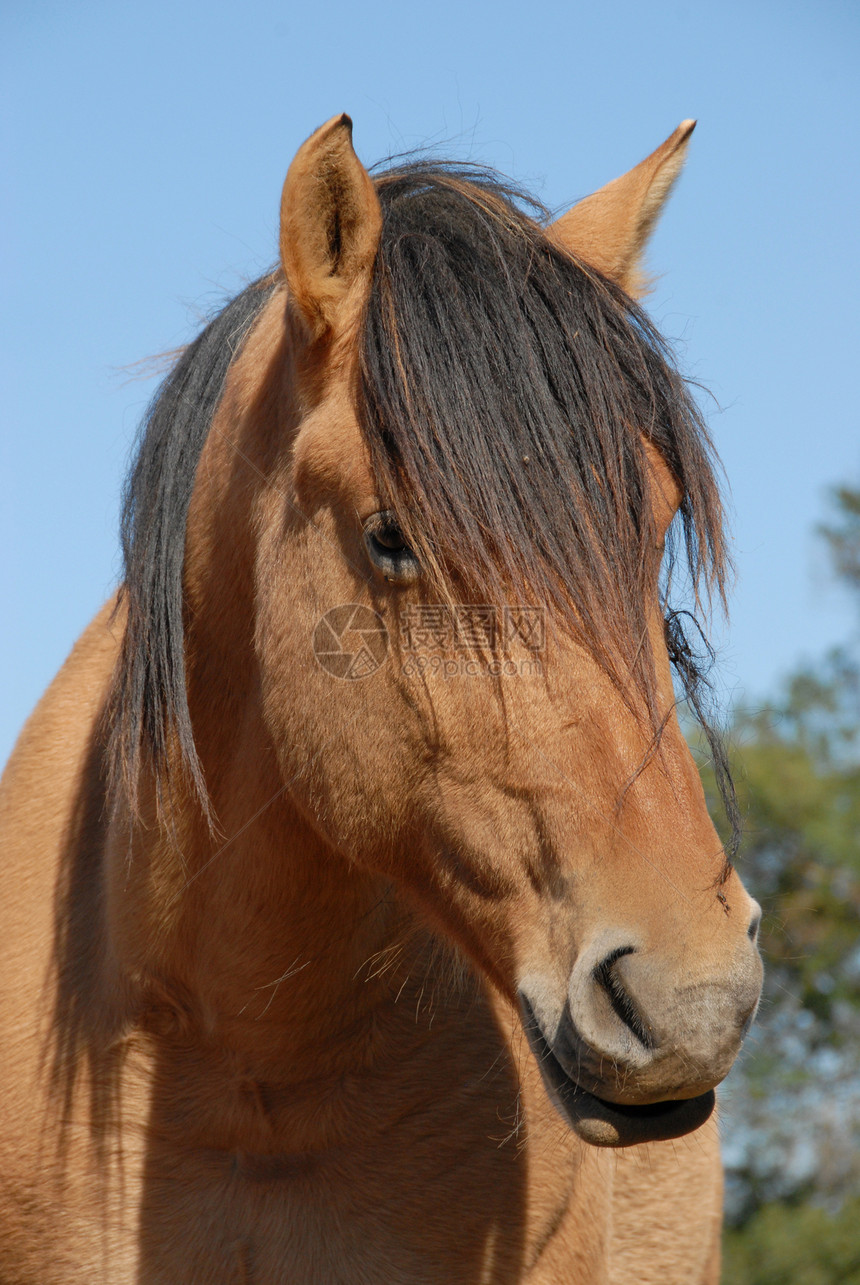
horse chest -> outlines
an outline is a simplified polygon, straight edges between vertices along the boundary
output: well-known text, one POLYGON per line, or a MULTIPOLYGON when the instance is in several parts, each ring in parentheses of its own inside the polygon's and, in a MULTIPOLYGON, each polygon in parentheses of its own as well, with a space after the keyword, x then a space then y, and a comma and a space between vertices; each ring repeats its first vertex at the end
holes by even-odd
POLYGON ((149 1192, 150 1203, 177 1210, 151 1223, 141 1220, 139 1281, 171 1280, 177 1285, 211 1279, 271 1285, 287 1280, 296 1285, 455 1285, 509 1285, 574 1279, 586 1285, 605 1285, 606 1277, 597 1252, 604 1240, 605 1218, 596 1218, 586 1230, 573 1209, 569 1191, 560 1193, 542 1222, 540 1238, 530 1237, 526 1213, 512 1184, 502 1190, 467 1184, 448 1174, 425 1186, 404 1181, 394 1200, 388 1185, 390 1173, 363 1173, 363 1183, 347 1171, 315 1175, 298 1163, 292 1176, 262 1172, 268 1167, 245 1158, 229 1183, 195 1197, 198 1214, 191 1230, 168 1183, 162 1197, 156 1187, 149 1192))
POLYGON ((596 1251, 603 1241, 606 1218, 600 1212, 600 1174, 591 1175, 586 1208, 580 1208, 576 1168, 562 1151, 530 1157, 527 1147, 497 1138, 493 1146, 465 1121, 456 1137, 422 1119, 402 1122, 400 1130, 320 1155, 174 1146, 149 1128, 144 1147, 135 1146, 131 1132, 100 1179, 74 1180, 58 1198, 34 1180, 27 1247, 21 1241, 21 1271, 13 1270, 15 1252, 5 1259, 0 1243, 0 1279, 20 1281, 22 1285, 197 1285, 202 1281, 264 1285, 450 1285, 509 1285, 573 1279, 587 1285, 605 1285, 596 1251), (529 1188, 529 1161, 542 1189, 529 1188))

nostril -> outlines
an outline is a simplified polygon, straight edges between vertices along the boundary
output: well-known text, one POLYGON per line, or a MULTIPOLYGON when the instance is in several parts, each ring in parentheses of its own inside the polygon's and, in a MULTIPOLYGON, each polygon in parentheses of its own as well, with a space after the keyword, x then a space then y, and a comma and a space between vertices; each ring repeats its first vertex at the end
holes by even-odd
POLYGON ((642 1046, 650 1051, 654 1046, 653 1037, 618 975, 615 966, 620 959, 635 953, 635 947, 629 946, 615 949, 600 963, 593 970, 593 978, 604 991, 615 1014, 633 1034, 642 1046))
POLYGON ((761 914, 756 914, 751 921, 747 930, 748 936, 751 942, 756 943, 761 921, 761 914))

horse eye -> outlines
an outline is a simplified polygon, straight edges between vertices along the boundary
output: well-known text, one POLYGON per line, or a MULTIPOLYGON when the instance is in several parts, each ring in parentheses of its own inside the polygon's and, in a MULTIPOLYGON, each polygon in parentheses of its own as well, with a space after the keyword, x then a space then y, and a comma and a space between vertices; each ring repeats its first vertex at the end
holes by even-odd
POLYGON ((372 532, 374 542, 387 550, 394 552, 400 552, 408 548, 401 531, 394 521, 387 520, 372 532))
POLYGON ((387 580, 405 583, 413 582, 420 573, 420 565, 414 553, 405 540, 393 513, 385 511, 373 515, 364 523, 364 541, 370 559, 387 580))

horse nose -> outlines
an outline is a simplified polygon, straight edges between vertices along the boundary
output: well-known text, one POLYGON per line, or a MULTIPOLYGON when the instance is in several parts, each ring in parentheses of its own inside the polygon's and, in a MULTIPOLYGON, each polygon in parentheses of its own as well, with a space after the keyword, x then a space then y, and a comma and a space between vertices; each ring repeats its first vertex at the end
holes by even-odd
POLYGON ((761 962, 754 941, 757 927, 755 914, 741 934, 731 964, 723 975, 697 975, 694 966, 680 973, 655 953, 631 944, 616 946, 586 970, 575 969, 570 984, 567 1010, 558 1033, 566 1056, 602 1084, 605 1095, 648 1099, 690 1084, 708 1089, 725 1076, 753 1019, 761 988, 761 962))
MULTIPOLYGON (((593 981, 605 994, 613 1014, 624 1029, 625 1043, 629 1051, 629 1038, 631 1034, 642 1049, 655 1052, 669 1041, 676 1041, 680 1032, 676 1024, 660 1019, 659 1012, 661 995, 648 993, 651 989, 647 984, 649 970, 635 961, 636 950, 632 945, 615 949, 593 969, 593 981)), ((727 1025, 741 1031, 741 1037, 745 1036, 757 1008, 760 989, 760 963, 757 950, 743 961, 729 984, 712 983, 689 988, 687 1011, 682 1014, 682 1026, 688 1030, 695 1025, 701 995, 710 992, 712 1001, 715 995, 722 995, 722 1009, 729 1021, 727 1025)), ((751 919, 747 932, 748 940, 755 946, 761 917, 760 912, 751 919)), ((682 986, 681 995, 688 989, 682 986)))
POLYGON ((651 1050, 655 1045, 653 1029, 627 991, 616 967, 621 959, 635 954, 636 948, 629 945, 616 948, 594 967, 592 977, 596 986, 602 990, 614 1015, 619 1021, 644 1049, 651 1050))

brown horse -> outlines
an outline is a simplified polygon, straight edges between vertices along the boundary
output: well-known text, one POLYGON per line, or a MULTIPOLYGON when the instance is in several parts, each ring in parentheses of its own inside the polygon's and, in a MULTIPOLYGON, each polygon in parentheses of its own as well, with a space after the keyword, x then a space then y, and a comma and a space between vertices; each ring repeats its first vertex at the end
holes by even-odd
POLYGON ((692 123, 684 123, 650 158, 554 223, 486 169, 413 161, 369 177, 353 151, 348 117, 325 124, 298 152, 283 189, 279 269, 237 297, 185 352, 152 409, 125 498, 125 586, 87 630, 22 733, 2 793, 0 1278, 7 1285, 238 1282, 373 1285, 717 1281, 722 1185, 712 1092, 734 1061, 761 988, 755 912, 715 834, 674 710, 671 661, 696 697, 695 664, 668 603, 667 528, 695 586, 720 592, 725 558, 710 446, 693 402, 637 303, 643 243, 680 168, 692 123))

